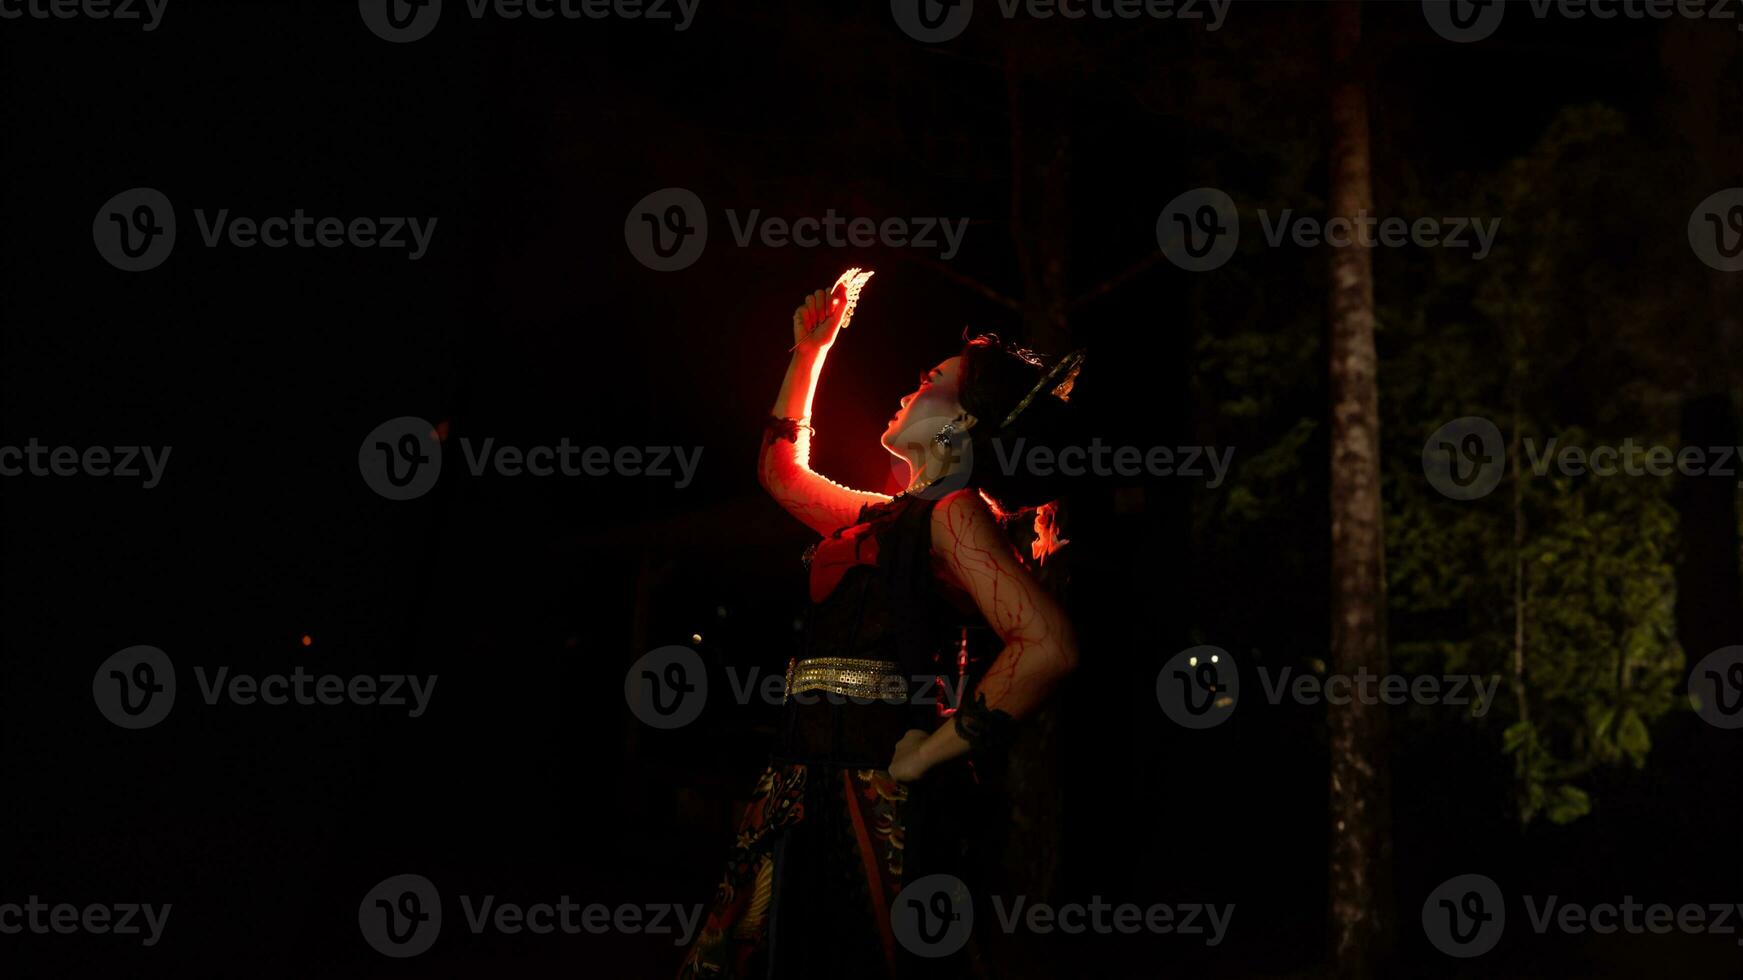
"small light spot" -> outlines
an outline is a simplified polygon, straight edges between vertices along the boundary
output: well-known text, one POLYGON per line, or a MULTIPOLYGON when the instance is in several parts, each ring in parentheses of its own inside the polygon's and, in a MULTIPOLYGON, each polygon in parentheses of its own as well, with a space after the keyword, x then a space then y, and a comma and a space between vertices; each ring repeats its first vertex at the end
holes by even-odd
POLYGON ((700 645, 703 639, 700 633, 693 633, 690 638, 693 645, 700 645))
POLYGON ((1189 666, 1193 666, 1195 667, 1198 663, 1198 658, 1195 656, 1189 658, 1189 666))
POLYGON ((1219 658, 1216 654, 1211 657, 1211 662, 1214 664, 1219 662, 1219 658))
POLYGON ((300 642, 303 647, 308 647, 312 646, 312 636, 307 634, 302 634, 300 642))

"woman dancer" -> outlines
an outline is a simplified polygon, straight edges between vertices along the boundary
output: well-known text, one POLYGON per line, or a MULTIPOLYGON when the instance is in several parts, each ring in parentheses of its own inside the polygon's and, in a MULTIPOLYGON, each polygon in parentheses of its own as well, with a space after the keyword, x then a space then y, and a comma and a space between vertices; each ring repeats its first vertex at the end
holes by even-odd
POLYGON ((983 335, 923 372, 916 390, 902 399, 881 440, 885 449, 907 463, 909 482, 895 497, 840 486, 809 468, 813 395, 824 364, 870 273, 850 269, 830 292, 814 292, 793 315, 794 353, 762 441, 760 483, 788 512, 824 537, 807 554, 811 599, 798 654, 789 664, 779 740, 742 820, 716 899, 680 972, 681 977, 857 978, 963 974, 965 962, 918 949, 900 917, 923 910, 891 908, 903 886, 920 875, 950 871, 960 850, 949 825, 960 809, 949 789, 966 775, 966 756, 1002 743, 1012 721, 1033 712, 1077 662, 1076 640, 1062 608, 1021 563, 998 516, 1046 503, 1053 496, 1035 475, 995 463, 1012 458, 1012 446, 1053 445, 1063 435, 1076 355, 1045 371, 1035 357, 983 335), (972 625, 988 626, 1002 646, 968 699, 943 720, 928 686, 941 650, 952 664, 972 625))

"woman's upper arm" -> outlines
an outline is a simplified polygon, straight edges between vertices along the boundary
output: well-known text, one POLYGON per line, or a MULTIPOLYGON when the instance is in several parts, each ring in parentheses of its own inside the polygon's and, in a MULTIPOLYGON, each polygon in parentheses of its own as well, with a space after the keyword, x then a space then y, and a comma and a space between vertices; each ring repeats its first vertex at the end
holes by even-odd
MULTIPOLYGON (((969 593, 983 617, 1005 643, 1005 649, 980 685, 992 704, 1003 700, 1022 679, 1040 680, 1042 674, 1063 674, 1075 666, 1077 651, 1069 622, 1060 604, 1035 578, 1022 563, 990 509, 974 490, 963 490, 942 499, 933 512, 932 545, 955 580, 969 593)), ((1045 690, 1028 690, 1015 709, 1044 697, 1045 690)))
POLYGON ((799 429, 790 443, 782 434, 771 432, 766 436, 759 464, 759 482, 780 505, 796 518, 821 534, 827 535, 856 522, 863 506, 889 501, 889 496, 854 489, 836 483, 809 469, 809 432, 799 429))

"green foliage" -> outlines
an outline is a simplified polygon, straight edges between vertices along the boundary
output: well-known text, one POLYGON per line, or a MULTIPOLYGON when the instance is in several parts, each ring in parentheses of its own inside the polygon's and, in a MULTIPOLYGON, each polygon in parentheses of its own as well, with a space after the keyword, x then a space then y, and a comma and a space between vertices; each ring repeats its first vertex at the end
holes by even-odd
MULTIPOLYGON (((1427 185, 1406 172, 1402 199, 1384 202, 1383 214, 1502 217, 1494 252, 1481 262, 1452 249, 1377 249, 1374 255, 1379 347, 1389 634, 1393 669, 1405 673, 1460 673, 1502 678, 1495 706, 1460 717, 1441 707, 1414 708, 1394 729, 1404 753, 1449 725, 1472 724, 1493 735, 1497 765, 1512 766, 1519 821, 1572 822, 1594 809, 1589 778, 1598 767, 1647 765, 1655 722, 1678 706, 1673 692, 1685 666, 1674 623, 1674 552, 1678 530, 1669 477, 1537 474, 1524 447, 1617 445, 1624 440, 1675 447, 1684 365, 1666 335, 1690 313, 1686 258, 1666 248, 1636 256, 1634 277, 1617 276, 1604 250, 1639 237, 1667 212, 1654 160, 1624 136, 1626 119, 1606 106, 1581 106, 1562 111, 1530 150, 1498 171, 1427 185), (1451 501, 1423 479, 1423 443, 1441 424, 1472 414, 1490 419, 1512 441, 1507 475, 1493 494, 1476 501, 1451 501)), ((1229 483, 1200 510, 1195 530, 1209 554, 1267 553, 1272 565, 1242 579, 1254 588, 1291 582, 1290 575, 1324 575, 1313 548, 1326 526, 1302 516, 1325 513, 1323 294, 1301 288, 1322 278, 1324 254, 1247 255, 1194 289, 1238 290, 1251 297, 1247 316, 1203 326, 1198 348, 1197 401, 1241 452, 1229 483), (1321 306, 1284 305, 1308 294, 1321 306)), ((1236 187, 1238 201, 1313 207, 1299 171, 1289 171, 1268 187, 1236 187)), ((1248 629, 1256 646, 1264 624, 1235 623, 1224 634, 1248 629)), ((1294 637, 1303 657, 1321 648, 1294 637)))
POLYGON ((1587 106, 1562 113, 1532 152, 1469 192, 1508 220, 1494 254, 1479 270, 1453 256, 1434 256, 1405 307, 1395 311, 1381 379, 1389 430, 1387 535, 1395 663, 1407 670, 1467 671, 1502 677, 1511 696, 1479 723, 1500 728, 1499 751, 1514 762, 1518 819, 1568 823, 1590 812, 1595 802, 1577 783, 1599 765, 1646 765, 1653 721, 1673 709, 1684 660, 1675 638, 1673 557, 1678 524, 1669 479, 1649 476, 1569 476, 1531 466, 1550 438, 1578 448, 1634 440, 1674 446, 1674 426, 1664 411, 1675 384, 1656 375, 1655 341, 1639 325, 1669 314, 1673 304, 1663 289, 1596 273, 1587 258, 1589 221, 1642 220, 1573 159, 1610 150, 1623 128, 1619 115, 1587 106), (1489 497, 1464 503, 1443 498, 1422 480, 1422 441, 1441 424, 1467 414, 1490 418, 1511 441, 1506 479, 1489 497), (1596 377, 1605 391, 1585 405, 1567 398, 1571 379, 1596 377))

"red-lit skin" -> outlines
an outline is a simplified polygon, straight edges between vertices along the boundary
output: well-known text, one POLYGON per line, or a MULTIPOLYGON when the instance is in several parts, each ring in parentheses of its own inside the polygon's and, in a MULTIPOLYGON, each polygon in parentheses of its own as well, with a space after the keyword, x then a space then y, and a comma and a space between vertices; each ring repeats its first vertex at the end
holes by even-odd
MULTIPOLYGON (((931 533, 934 571, 944 585, 966 592, 1005 645, 975 690, 992 707, 1020 719, 1042 704, 1059 681, 1077 665, 1077 646, 1071 626, 1058 602, 1027 572, 980 492, 969 488, 947 494, 933 509, 931 533)), ((863 505, 889 501, 891 497, 838 485, 809 468, 811 431, 801 426, 796 442, 774 437, 765 438, 759 464, 760 484, 791 514, 823 536, 854 523, 863 505)), ((960 358, 952 356, 928 371, 916 391, 903 398, 881 441, 887 450, 908 462, 911 487, 946 474, 950 461, 934 450, 931 440, 944 420, 955 420, 957 432, 965 432, 978 421, 963 410, 956 396, 960 358)), ((795 353, 771 413, 776 417, 809 420, 818 378, 839 330, 840 297, 817 291, 793 314, 795 353)), ((949 720, 932 732, 911 731, 895 746, 888 772, 899 781, 912 782, 934 766, 966 754, 969 747, 949 720)))

